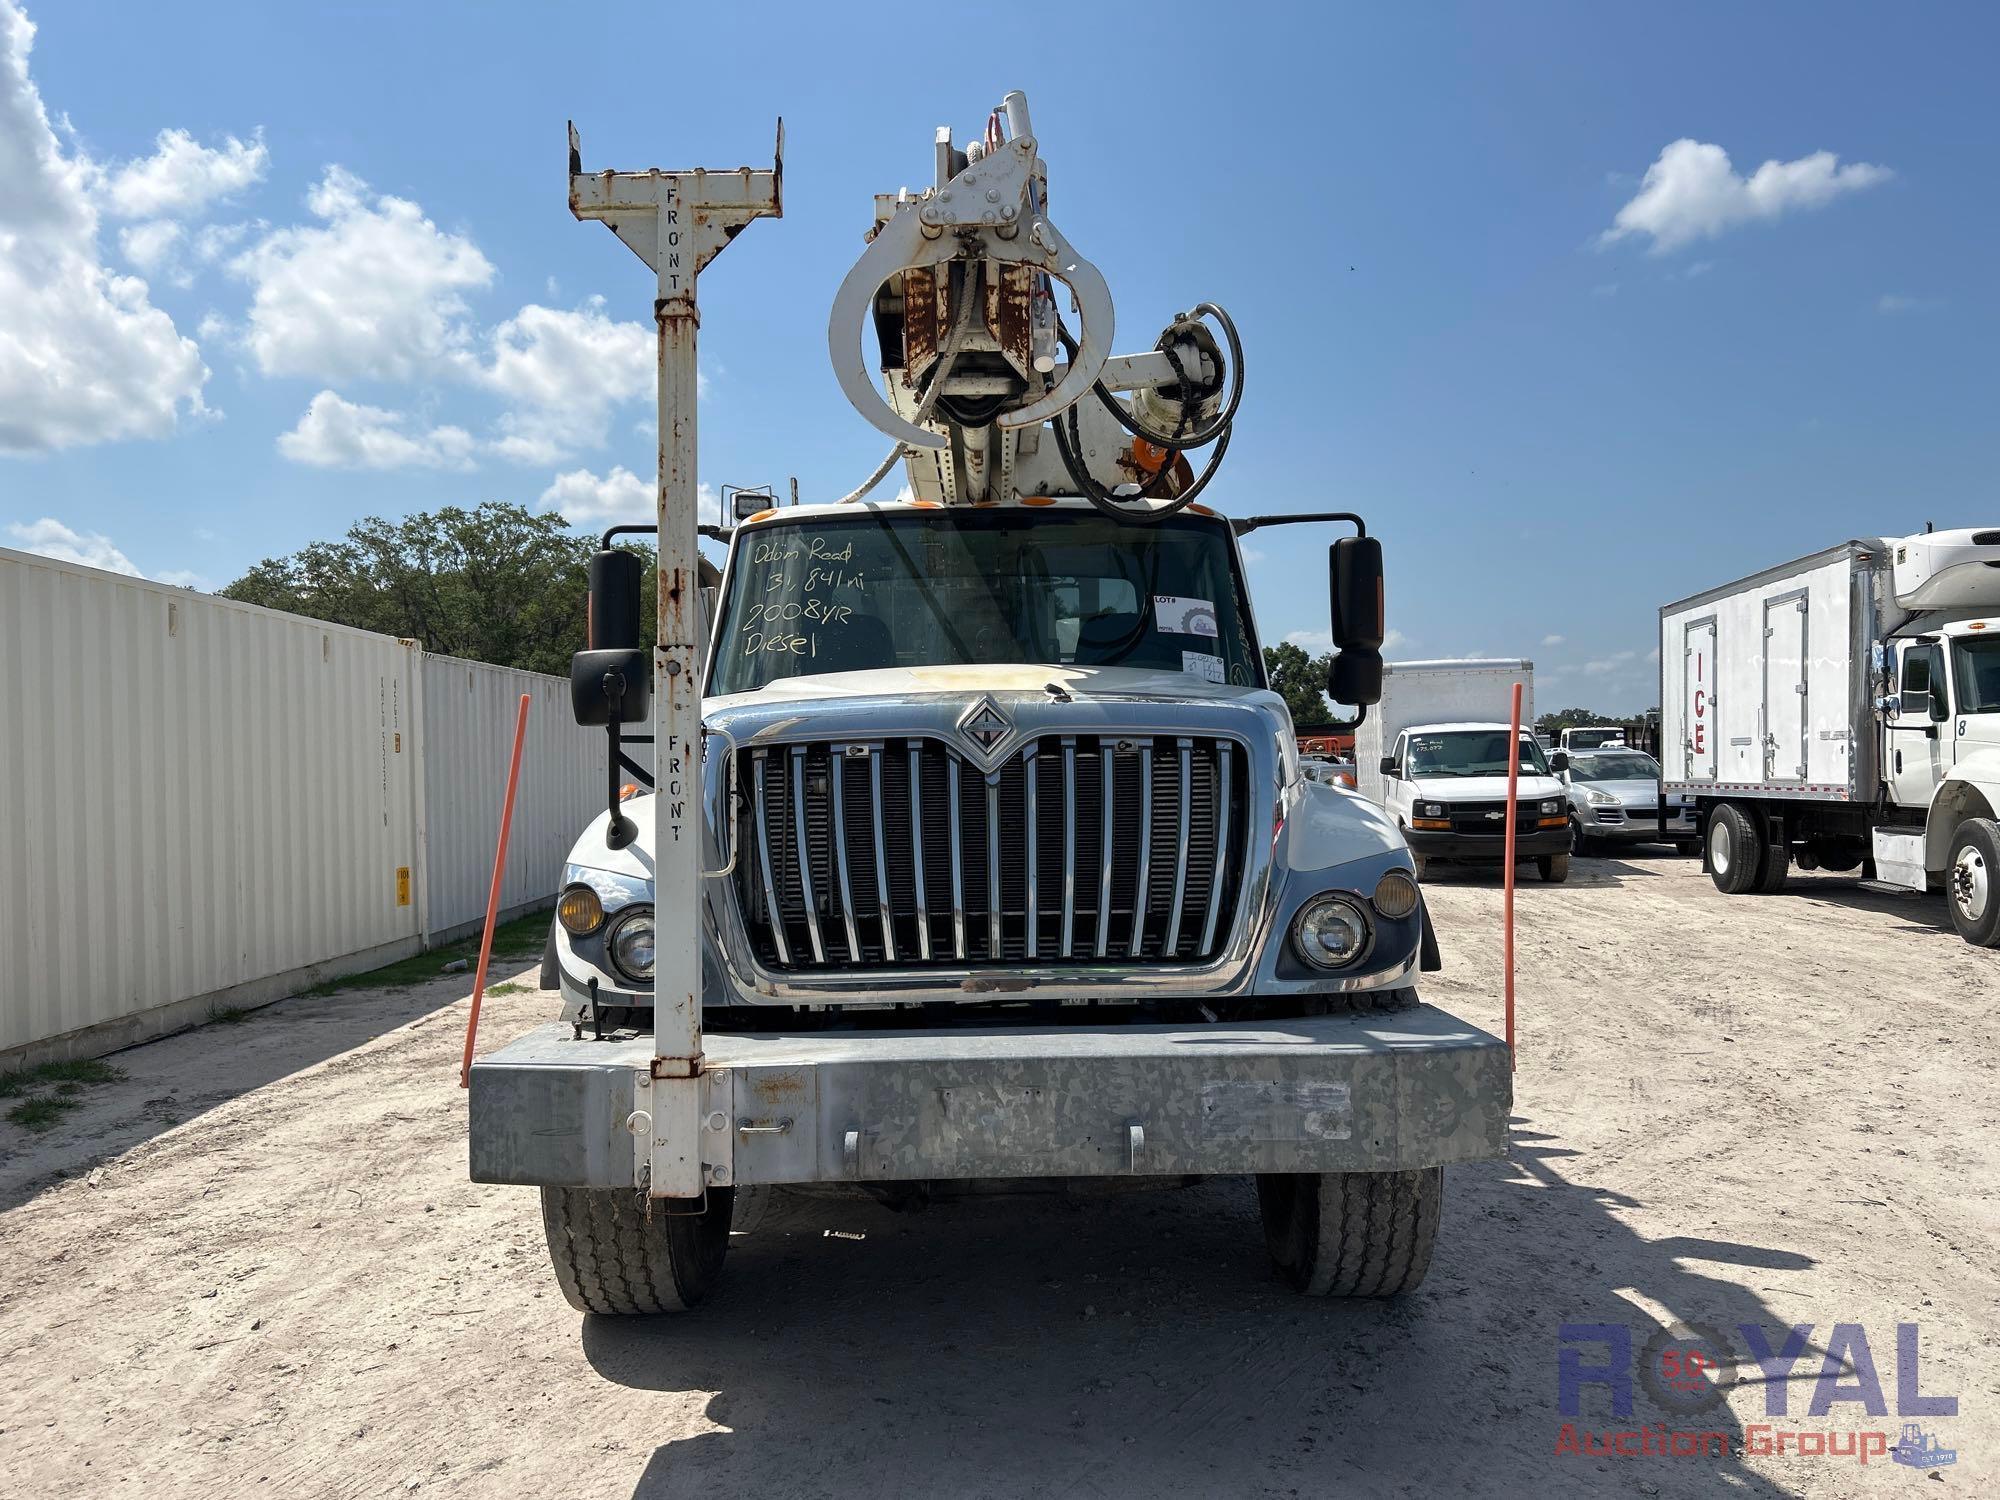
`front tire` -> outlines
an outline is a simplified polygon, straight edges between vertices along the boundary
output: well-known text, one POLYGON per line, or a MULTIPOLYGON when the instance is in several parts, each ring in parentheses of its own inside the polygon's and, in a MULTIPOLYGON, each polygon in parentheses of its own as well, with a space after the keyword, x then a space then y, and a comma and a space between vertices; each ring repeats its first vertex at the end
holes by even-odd
POLYGON ((1954 928, 1965 941, 1977 946, 2000 946, 2000 887, 1996 887, 1996 875, 2000 875, 2000 823, 1984 818, 1966 819, 1955 833, 1947 863, 1945 882, 1947 902, 1954 928))
POLYGON ((1539 856, 1536 863, 1541 880, 1547 883, 1565 883, 1569 876, 1571 856, 1567 853, 1539 856))
POLYGON ((1750 818, 1737 806, 1725 803, 1715 808, 1710 818, 1707 833, 1707 857, 1712 880, 1718 890, 1730 895, 1745 894, 1758 887, 1762 871, 1762 843, 1750 818))
POLYGON ((1442 1166, 1378 1173, 1266 1174, 1257 1177, 1260 1211, 1272 1260, 1280 1277, 1295 1290, 1310 1296, 1393 1297, 1416 1289, 1428 1271, 1441 1214, 1442 1166))
POLYGON ((687 1311, 699 1303, 718 1281, 728 1246, 733 1208, 733 1189, 708 1188, 705 1208, 697 1213, 673 1213, 666 1202, 656 1203, 634 1190, 545 1187, 541 1191, 544 1226, 552 1265, 565 1299, 580 1312, 613 1315, 655 1314, 687 1311))

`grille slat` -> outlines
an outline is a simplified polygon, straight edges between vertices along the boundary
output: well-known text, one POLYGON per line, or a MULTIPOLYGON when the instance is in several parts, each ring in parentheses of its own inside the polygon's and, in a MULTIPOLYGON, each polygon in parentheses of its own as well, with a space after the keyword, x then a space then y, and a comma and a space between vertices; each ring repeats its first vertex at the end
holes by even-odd
POLYGON ((1110 966, 1210 963, 1225 945, 1242 888, 1250 827, 1252 758, 1229 740, 1206 736, 1154 739, 1085 734, 1032 739, 1001 765, 982 772, 948 741, 923 737, 762 747, 740 751, 739 774, 749 790, 737 837, 755 844, 755 859, 741 862, 734 888, 759 960, 769 968, 984 966, 1065 959, 1110 966), (950 937, 931 925, 949 891, 950 937), (1060 860, 1060 902, 1052 896, 1060 860))

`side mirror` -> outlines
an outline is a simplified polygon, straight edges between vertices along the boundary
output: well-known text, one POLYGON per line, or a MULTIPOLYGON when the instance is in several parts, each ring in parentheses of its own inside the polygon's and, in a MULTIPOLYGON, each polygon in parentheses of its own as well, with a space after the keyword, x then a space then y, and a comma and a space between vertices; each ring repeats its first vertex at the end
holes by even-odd
POLYGON ((651 665, 648 653, 641 649, 603 649, 577 653, 572 657, 571 674, 572 702, 576 723, 587 727, 645 722, 650 716, 650 687, 651 665))
POLYGON ((1559 750, 1550 757, 1550 764, 1553 770, 1558 773, 1564 773, 1569 770, 1571 763, 1570 758, 1566 752, 1559 750))
MULTIPOLYGON (((1377 537, 1342 537, 1329 548, 1329 596, 1332 639, 1337 650, 1356 649, 1379 654, 1385 639, 1385 618, 1382 545, 1377 537)), ((1362 700, 1336 696, 1342 702, 1373 704, 1379 697, 1379 686, 1376 695, 1362 700)))
POLYGON ((1384 776, 1399 776, 1399 763, 1394 755, 1385 755, 1380 759, 1379 770, 1384 776))
POLYGON ((1947 703, 1942 694, 1935 691, 1929 695, 1929 717, 1932 722, 1939 723, 1945 722, 1951 717, 1947 703))
POLYGON ((641 592, 643 565, 637 553, 618 549, 604 549, 593 553, 588 566, 589 592, 589 625, 586 644, 590 650, 635 650, 641 648, 641 592))
POLYGON ((1328 671, 1327 692, 1336 702, 1364 709, 1380 701, 1382 689, 1383 662, 1378 649, 1350 646, 1334 656, 1328 671))

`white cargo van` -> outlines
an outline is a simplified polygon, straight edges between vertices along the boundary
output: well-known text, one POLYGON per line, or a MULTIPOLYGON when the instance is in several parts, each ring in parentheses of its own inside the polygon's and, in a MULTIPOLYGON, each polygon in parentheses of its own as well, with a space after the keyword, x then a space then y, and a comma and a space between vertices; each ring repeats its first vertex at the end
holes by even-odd
POLYGON ((1549 761, 1533 734, 1532 661, 1511 659, 1388 663, 1383 668, 1382 697, 1357 729, 1356 759, 1361 792, 1380 803, 1401 828, 1421 871, 1432 861, 1500 864, 1505 858, 1509 718, 1513 683, 1523 684, 1516 819, 1516 860, 1534 860, 1543 879, 1558 882, 1567 879, 1572 836, 1565 789, 1553 774, 1564 761, 1549 761))
POLYGON ((1853 871, 1918 890, 1944 889, 1953 925, 1969 943, 2000 944, 2000 824, 2000 529, 1962 529, 1849 542, 1662 607, 1660 612, 1662 680, 1661 756, 1665 791, 1690 793, 1698 804, 1705 862, 1717 887, 1728 893, 1780 890, 1791 866, 1853 871))

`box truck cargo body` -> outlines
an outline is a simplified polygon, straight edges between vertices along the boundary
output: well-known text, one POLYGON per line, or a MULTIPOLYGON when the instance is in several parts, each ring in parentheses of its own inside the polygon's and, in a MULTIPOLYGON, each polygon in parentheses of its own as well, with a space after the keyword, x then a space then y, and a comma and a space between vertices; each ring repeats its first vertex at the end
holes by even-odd
POLYGON ((1730 892, 1780 889, 1791 866, 1853 870, 1918 889, 1944 888, 1960 934, 1979 944, 2000 940, 2000 899, 1994 891, 1994 808, 2000 801, 2000 529, 1854 540, 1668 605, 1660 609, 1662 790, 1696 798, 1707 866, 1718 887, 1730 892))
POLYGON ((1533 662, 1525 659, 1476 659, 1384 663, 1381 698, 1356 731, 1355 753, 1359 791, 1380 803, 1385 790, 1381 764, 1402 731, 1413 726, 1473 722, 1508 723, 1513 682, 1523 683, 1522 728, 1533 732, 1533 662))

